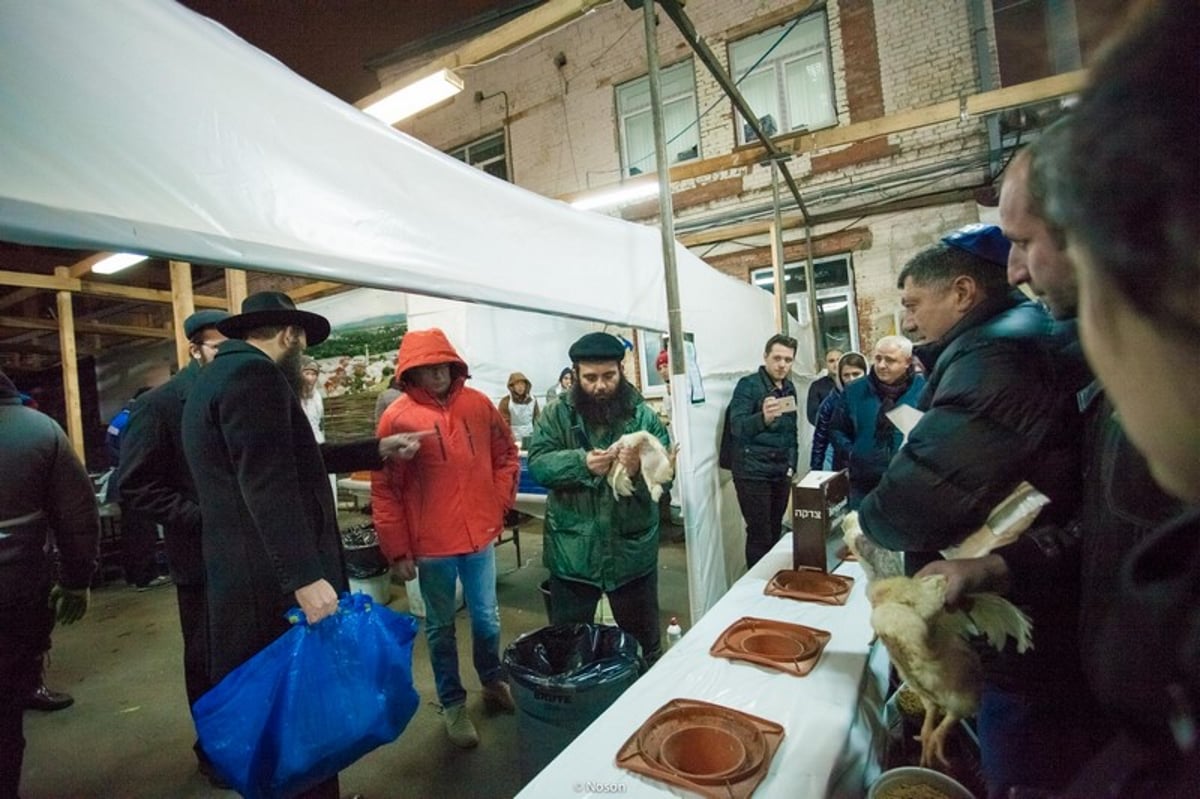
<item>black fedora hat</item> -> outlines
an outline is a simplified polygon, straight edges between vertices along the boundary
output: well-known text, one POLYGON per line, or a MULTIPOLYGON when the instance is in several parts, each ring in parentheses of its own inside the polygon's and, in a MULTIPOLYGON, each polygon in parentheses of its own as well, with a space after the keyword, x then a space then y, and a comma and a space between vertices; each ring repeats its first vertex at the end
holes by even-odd
POLYGON ((307 346, 315 346, 329 337, 330 325, 327 319, 317 314, 297 309, 292 299, 285 292, 265 291, 248 296, 243 302, 240 314, 230 316, 217 324, 218 331, 229 338, 244 338, 246 333, 257 328, 282 325, 301 327, 306 331, 307 346))

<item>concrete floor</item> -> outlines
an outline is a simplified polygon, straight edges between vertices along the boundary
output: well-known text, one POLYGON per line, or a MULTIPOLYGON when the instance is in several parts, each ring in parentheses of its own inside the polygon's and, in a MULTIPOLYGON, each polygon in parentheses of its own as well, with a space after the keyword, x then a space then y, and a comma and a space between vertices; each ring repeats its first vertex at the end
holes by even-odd
MULTIPOLYGON (((53 713, 26 712, 25 721, 27 744, 22 786, 23 799, 226 797, 234 793, 215 790, 197 773, 191 749, 194 733, 183 690, 180 635, 173 587, 137 593, 118 580, 92 592, 92 606, 82 623, 56 630, 46 681, 53 689, 70 692, 77 701, 70 709, 53 713)), ((469 693, 468 706, 483 739, 477 750, 459 750, 448 742, 437 706, 424 636, 419 635, 414 652, 414 678, 422 703, 410 724, 396 741, 374 751, 341 773, 342 795, 361 793, 372 799, 399 797, 511 797, 523 787, 517 768, 519 745, 515 716, 484 717, 477 678, 470 666, 469 627, 465 612, 459 612, 458 631, 462 676, 469 693)), ((498 547, 498 595, 501 608, 502 646, 523 633, 547 624, 538 584, 548 576, 541 564, 541 525, 533 518, 521 526, 521 565, 511 543, 498 547)), ((660 604, 663 628, 671 615, 687 616, 686 558, 683 544, 664 541, 660 549, 660 604)), ((392 609, 408 610, 403 585, 394 587, 392 609)), ((664 527, 664 538, 681 535, 681 529, 664 527)))

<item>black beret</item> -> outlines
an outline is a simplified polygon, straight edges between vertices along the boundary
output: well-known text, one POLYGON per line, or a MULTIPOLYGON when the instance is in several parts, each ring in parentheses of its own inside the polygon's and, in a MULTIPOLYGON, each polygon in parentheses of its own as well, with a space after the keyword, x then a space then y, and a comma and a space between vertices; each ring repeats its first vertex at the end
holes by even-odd
POLYGON ((185 319, 184 324, 185 338, 190 339, 198 333, 207 328, 214 327, 229 316, 225 311, 214 310, 203 310, 192 314, 185 319))
POLYGON ((592 332, 581 337, 570 348, 568 353, 572 362, 577 363, 584 361, 594 362, 601 361, 622 361, 625 355, 625 348, 621 340, 608 333, 600 332, 592 332))

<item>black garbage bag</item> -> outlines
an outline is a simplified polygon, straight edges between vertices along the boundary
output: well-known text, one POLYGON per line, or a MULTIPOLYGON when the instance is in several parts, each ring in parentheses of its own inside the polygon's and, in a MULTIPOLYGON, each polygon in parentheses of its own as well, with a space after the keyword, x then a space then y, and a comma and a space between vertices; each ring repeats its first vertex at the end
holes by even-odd
POLYGON ((379 546, 376 531, 372 523, 364 523, 345 529, 341 533, 347 577, 360 580, 379 576, 387 572, 389 565, 379 546))
POLYGON ((622 694, 642 672, 643 664, 638 643, 631 635, 617 627, 591 624, 567 624, 544 627, 517 638, 505 649, 503 661, 512 681, 513 694, 518 708, 518 733, 520 737, 520 767, 523 780, 527 783, 622 694))

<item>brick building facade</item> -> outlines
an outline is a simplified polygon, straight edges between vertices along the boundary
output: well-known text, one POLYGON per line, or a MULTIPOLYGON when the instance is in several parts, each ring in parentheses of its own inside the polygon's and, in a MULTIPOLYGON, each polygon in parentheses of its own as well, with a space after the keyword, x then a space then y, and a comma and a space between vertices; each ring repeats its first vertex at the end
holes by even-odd
MULTIPOLYGON (((980 62, 997 78, 991 0, 799 0, 690 0, 684 10, 728 70, 748 73, 742 92, 778 93, 772 126, 804 112, 820 122, 813 130, 849 125, 967 97, 994 83, 980 79, 980 62), (771 42, 787 51, 792 29, 806 38, 765 77, 755 70, 772 59, 771 42), (967 10, 973 1, 990 28, 982 38, 974 37, 967 10), (978 40, 989 44, 983 61, 974 52, 978 40), (749 70, 744 63, 762 50, 767 53, 749 70)), ((453 99, 396 127, 447 153, 502 133, 505 176, 520 186, 548 196, 568 198, 654 171, 654 160, 634 156, 646 122, 626 110, 636 104, 633 82, 646 75, 642 12, 615 0, 566 25, 486 63, 459 70, 467 88, 453 99)), ((824 219, 813 230, 816 257, 839 259, 816 277, 827 328, 837 329, 833 343, 867 350, 878 337, 893 331, 899 306, 895 277, 910 256, 956 226, 995 217, 993 210, 977 206, 975 191, 990 182, 987 133, 983 119, 964 114, 948 121, 796 155, 788 163, 811 214, 824 219)), ((744 151, 733 105, 661 11, 657 40, 664 69, 679 66, 672 74, 676 118, 688 118, 689 125, 669 152, 703 172, 673 182, 677 236, 710 264, 743 280, 764 280, 761 270, 770 268, 771 173, 767 165, 727 165, 719 158, 744 151)), ((802 273, 804 228, 790 223, 784 233, 785 259, 802 273)), ((378 76, 383 86, 411 72, 435 54, 383 67, 378 76)), ((651 200, 606 212, 652 222, 658 206, 651 200)), ((781 184, 785 218, 794 219, 798 209, 781 184)), ((794 307, 805 325, 808 312, 801 300, 794 307)))

